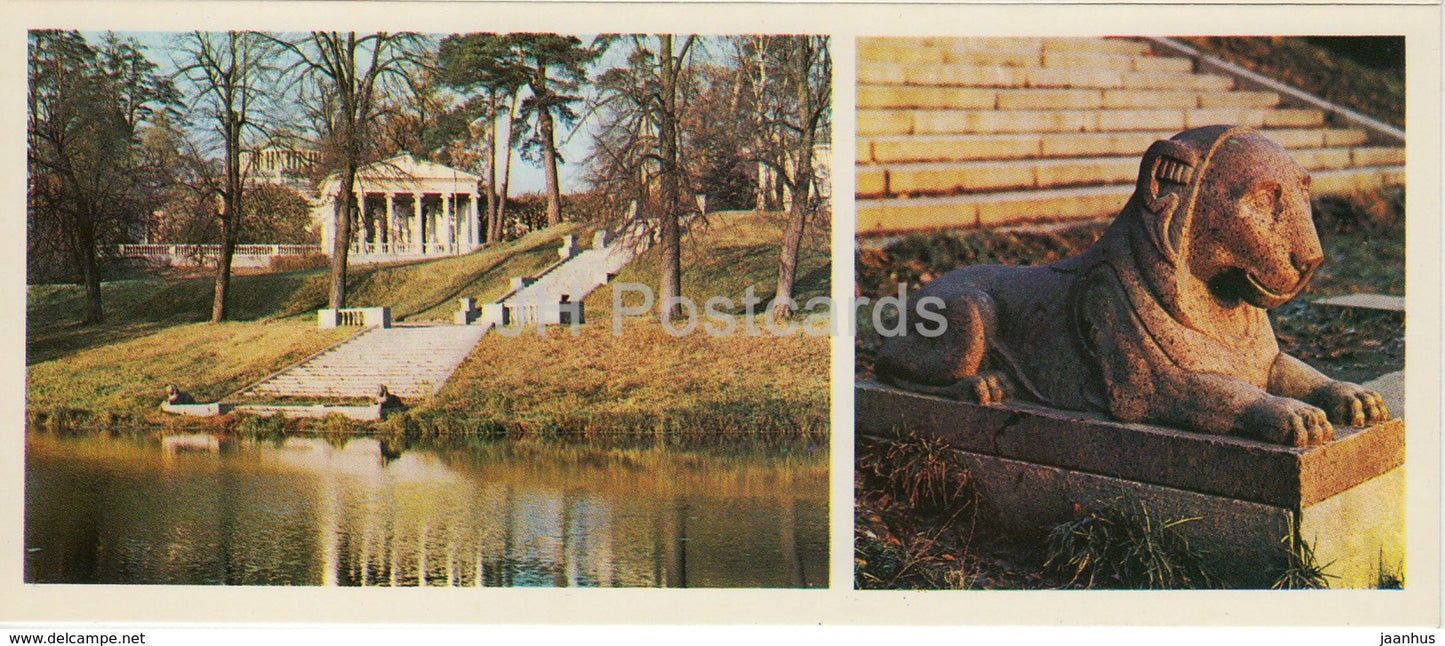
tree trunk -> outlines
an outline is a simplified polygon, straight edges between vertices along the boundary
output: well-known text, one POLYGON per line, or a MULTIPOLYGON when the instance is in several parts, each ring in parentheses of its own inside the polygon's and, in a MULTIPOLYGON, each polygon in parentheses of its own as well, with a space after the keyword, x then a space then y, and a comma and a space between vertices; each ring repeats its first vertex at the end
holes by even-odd
MULTIPOLYGON (((561 224, 560 189, 558 177, 554 119, 549 106, 543 106, 540 111, 539 122, 540 130, 543 141, 543 162, 548 200, 547 222, 549 227, 561 224)), ((537 71, 539 82, 537 90, 544 94, 548 92, 545 65, 539 62, 537 71)))
POLYGON ((547 218, 548 226, 555 226, 561 223, 560 192, 554 137, 553 117, 548 110, 544 109, 540 118, 542 135, 545 143, 543 150, 546 188, 548 201, 547 212, 547 218))
POLYGON ((104 322, 104 315, 102 299, 99 265, 95 240, 93 233, 85 232, 80 236, 78 253, 82 256, 80 262, 86 295, 86 308, 82 324, 100 324, 104 322))
MULTIPOLYGON (((755 102, 755 141, 756 150, 759 155, 768 147, 767 125, 768 120, 766 112, 765 101, 767 81, 766 44, 770 37, 758 35, 755 46, 758 60, 759 74, 757 84, 754 88, 755 102)), ((766 212, 768 205, 768 168, 766 163, 760 160, 757 164, 757 191, 755 209, 758 213, 766 212)))
POLYGON ((229 318, 230 280, 235 238, 235 227, 232 216, 228 215, 233 207, 229 203, 226 207, 228 214, 222 218, 220 250, 215 279, 215 285, 211 319, 211 323, 218 323, 229 318))
POLYGON ((486 238, 484 242, 491 243, 499 242, 495 233, 498 229, 498 201, 496 189, 496 176, 497 136, 496 91, 491 91, 489 96, 490 122, 487 127, 488 149, 486 164, 487 220, 486 238))
POLYGON ((799 61, 793 73, 798 75, 796 87, 797 115, 798 123, 803 126, 797 150, 790 208, 789 226, 782 246, 776 294, 771 309, 774 318, 785 318, 794 312, 789 300, 792 296, 797 266, 798 253, 806 222, 812 184, 812 151, 815 135, 812 119, 811 89, 809 85, 809 69, 812 56, 809 45, 805 40, 797 46, 799 61))
POLYGON ((329 299, 329 306, 332 310, 345 308, 347 266, 352 230, 352 213, 355 207, 353 191, 357 167, 354 161, 348 160, 343 164, 340 192, 336 205, 335 218, 335 237, 333 241, 333 254, 331 266, 331 281, 329 299))
POLYGON ((501 241, 503 237, 509 190, 511 162, 512 158, 512 126, 516 115, 519 99, 515 92, 510 103, 507 125, 507 138, 506 145, 503 149, 503 175, 498 200, 497 218, 495 223, 497 240, 501 241))
POLYGON ((220 252, 217 264, 211 322, 218 323, 229 318, 230 281, 235 242, 242 216, 242 180, 240 170, 240 147, 241 127, 240 123, 228 122, 226 126, 226 183, 221 220, 221 231, 220 252))
POLYGON ((660 35, 661 63, 661 89, 663 105, 658 119, 661 169, 660 204, 662 255, 662 274, 660 282, 661 319, 666 323, 681 313, 681 305, 675 301, 669 304, 668 299, 680 299, 680 234, 678 196, 679 192, 676 112, 677 61, 673 58, 672 35, 660 35))

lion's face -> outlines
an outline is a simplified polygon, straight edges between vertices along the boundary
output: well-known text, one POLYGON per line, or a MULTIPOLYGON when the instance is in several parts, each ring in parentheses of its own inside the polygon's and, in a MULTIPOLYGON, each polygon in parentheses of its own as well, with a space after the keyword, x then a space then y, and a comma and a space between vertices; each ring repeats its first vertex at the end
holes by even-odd
POLYGON ((1212 159, 1194 209, 1188 253, 1189 272, 1207 284, 1212 294, 1228 302, 1243 301, 1260 308, 1276 308, 1298 295, 1324 257, 1311 216, 1308 174, 1279 146, 1255 133, 1240 133, 1222 144, 1212 159))

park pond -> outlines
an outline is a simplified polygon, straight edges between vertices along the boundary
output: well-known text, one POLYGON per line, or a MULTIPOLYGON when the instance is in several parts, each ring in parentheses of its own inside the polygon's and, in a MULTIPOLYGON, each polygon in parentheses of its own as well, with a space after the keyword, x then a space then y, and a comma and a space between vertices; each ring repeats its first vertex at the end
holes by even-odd
POLYGON ((62 435, 30 431, 26 439, 25 498, 25 582, 32 583, 367 586, 722 587, 827 587, 828 485, 826 447, 802 446, 741 451, 578 447, 559 443, 471 442, 449 447, 394 447, 371 438, 292 437, 262 440, 227 439, 210 436, 62 435))

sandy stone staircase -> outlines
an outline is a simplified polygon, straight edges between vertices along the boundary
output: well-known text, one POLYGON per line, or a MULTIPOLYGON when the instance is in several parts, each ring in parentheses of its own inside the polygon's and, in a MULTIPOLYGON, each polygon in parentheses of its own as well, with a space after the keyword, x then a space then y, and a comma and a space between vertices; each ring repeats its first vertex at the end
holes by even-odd
POLYGON ((857 217, 860 236, 949 227, 979 227, 1100 218, 1115 215, 1132 192, 1140 156, 1152 142, 1188 128, 1223 123, 1256 127, 1287 148, 1312 175, 1315 194, 1339 193, 1404 182, 1404 148, 1374 142, 1367 129, 1330 126, 1322 109, 1285 107, 1278 92, 1240 89, 1234 76, 1196 72, 1191 58, 1155 54, 1148 41, 1118 39, 864 38, 857 43, 857 217))
POLYGON ((451 325, 411 326, 404 325, 388 328, 370 328, 294 366, 247 388, 232 398, 239 402, 268 398, 339 399, 348 398, 371 398, 379 385, 386 385, 391 392, 406 401, 430 396, 440 388, 480 340, 487 330, 486 326, 455 326, 451 325))

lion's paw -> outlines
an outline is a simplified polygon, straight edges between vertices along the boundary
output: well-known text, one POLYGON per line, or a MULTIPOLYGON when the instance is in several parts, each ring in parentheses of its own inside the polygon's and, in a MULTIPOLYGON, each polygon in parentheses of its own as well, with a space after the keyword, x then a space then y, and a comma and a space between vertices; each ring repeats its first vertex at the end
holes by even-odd
POLYGON ((1380 395, 1353 383, 1334 381, 1316 390, 1310 397, 1311 402, 1319 406, 1329 413, 1329 418, 1336 423, 1354 426, 1363 426, 1389 419, 1389 413, 1380 395))
POLYGON ((1246 429, 1259 438, 1270 442, 1297 447, 1302 447, 1326 443, 1333 439, 1333 429, 1325 412, 1319 408, 1295 399, 1271 396, 1246 409, 1244 420, 1246 429))
POLYGON ((984 372, 977 375, 969 376, 960 379, 956 386, 959 399, 967 399, 975 401, 981 405, 1001 404, 1007 393, 1007 380, 998 372, 984 372))

